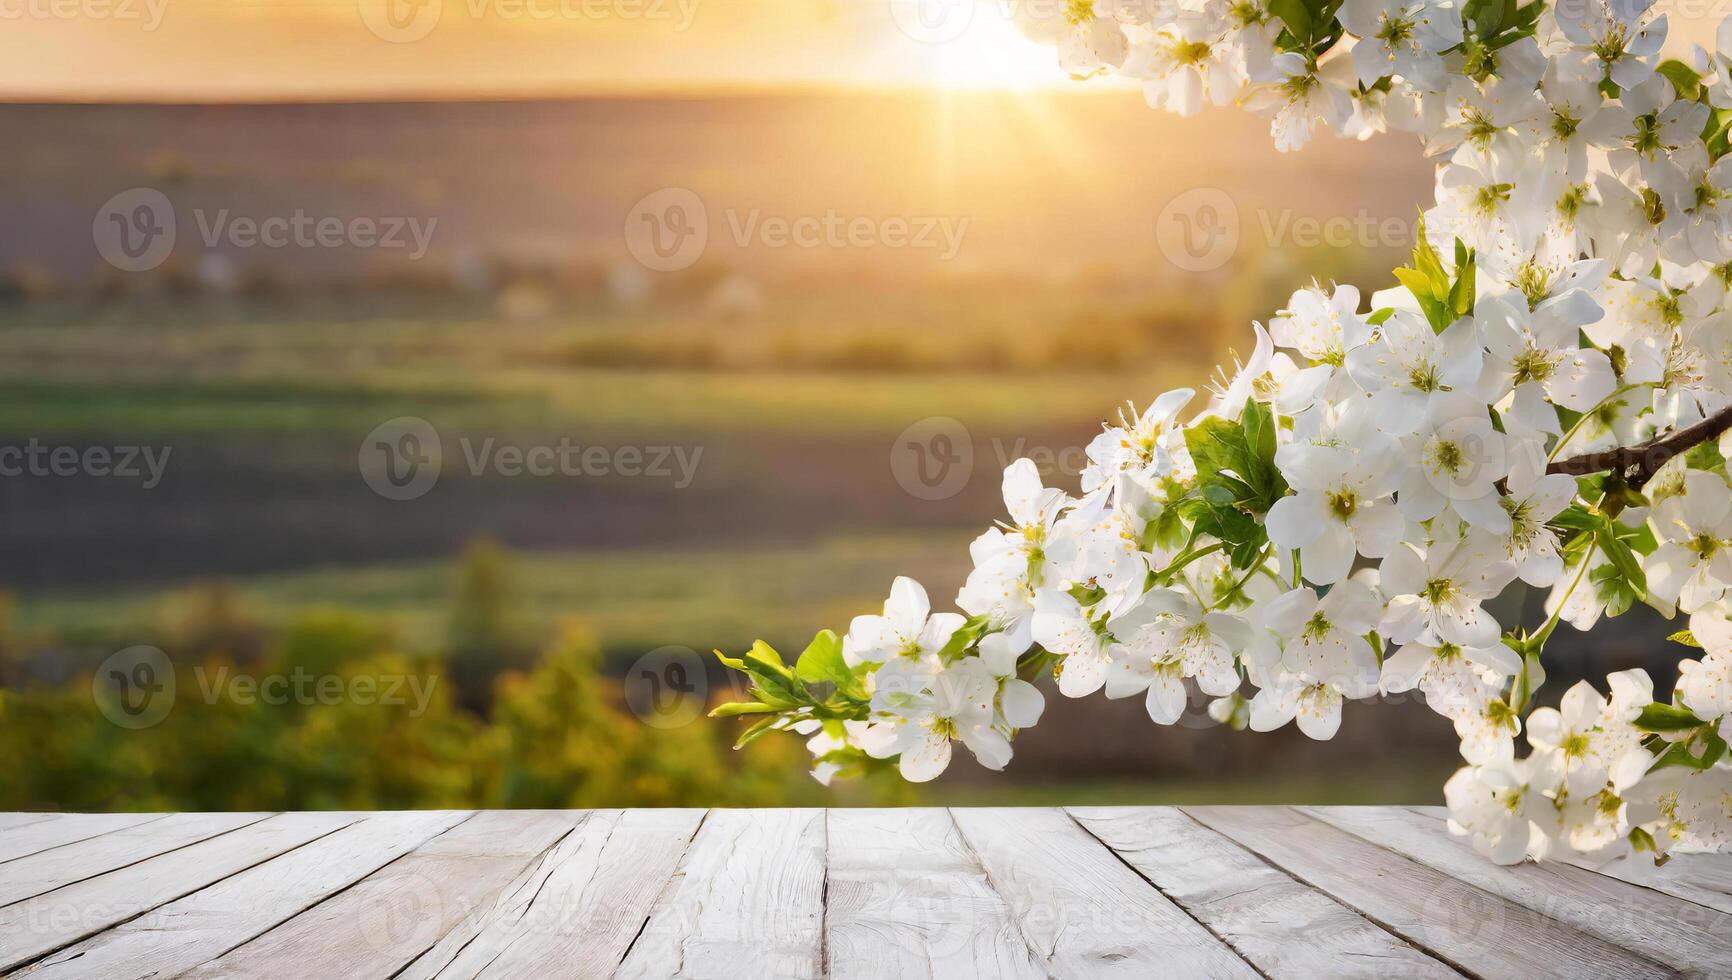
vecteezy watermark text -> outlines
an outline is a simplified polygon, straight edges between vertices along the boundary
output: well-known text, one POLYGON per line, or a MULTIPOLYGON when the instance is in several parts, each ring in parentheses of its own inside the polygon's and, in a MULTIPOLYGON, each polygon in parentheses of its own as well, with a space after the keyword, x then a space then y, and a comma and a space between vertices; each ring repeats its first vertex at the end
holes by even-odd
POLYGON ((78 20, 124 22, 138 22, 144 31, 153 31, 160 27, 166 13, 169 0, 0 0, 0 21, 50 21, 54 20, 69 21, 78 20))
POLYGON ((508 477, 525 475, 540 477, 640 477, 669 480, 677 490, 690 486, 703 453, 704 446, 628 446, 610 447, 578 444, 564 438, 553 444, 521 445, 497 445, 491 436, 476 442, 461 436, 459 443, 470 474, 476 477, 488 473, 508 477))
POLYGON ((75 447, 65 445, 49 446, 32 437, 23 445, 0 445, 0 477, 86 477, 140 480, 143 489, 153 489, 161 482, 173 447, 128 445, 75 447))
MULTIPOLYGON (((237 215, 227 208, 192 208, 193 224, 205 249, 355 249, 401 251, 413 262, 428 254, 438 223, 437 216, 369 215, 358 216, 316 215, 298 207, 288 214, 261 215, 237 215)), ((175 205, 162 191, 142 186, 115 194, 99 207, 92 221, 92 241, 102 258, 121 271, 138 272, 158 268, 173 254, 182 225, 175 205)))
POLYGON ((165 719, 183 693, 193 693, 208 706, 225 702, 244 707, 318 706, 407 707, 409 717, 419 717, 429 708, 439 675, 364 671, 352 674, 315 673, 298 665, 286 672, 257 675, 222 665, 212 668, 200 663, 193 668, 194 685, 183 692, 172 660, 160 648, 135 645, 111 655, 98 668, 92 679, 92 697, 100 713, 116 726, 132 729, 151 728, 165 719))
MULTIPOLYGON (((762 208, 723 208, 725 230, 736 248, 794 249, 919 250, 934 252, 940 261, 954 260, 960 251, 971 220, 966 216, 909 213, 885 216, 849 215, 832 208, 813 213, 769 213, 762 208)), ((687 188, 669 187, 652 192, 639 200, 628 213, 623 232, 628 252, 641 264, 652 271, 668 272, 689 268, 704 254, 710 239, 710 211, 701 197, 687 188)))
POLYGON ((422 218, 406 216, 361 217, 313 216, 298 208, 287 216, 232 216, 226 207, 213 213, 194 208, 193 213, 206 249, 226 244, 234 248, 355 248, 408 249, 410 260, 417 260, 426 254, 438 222, 437 217, 422 218))
MULTIPOLYGON (((491 436, 476 439, 464 435, 457 440, 464 467, 471 476, 554 478, 618 478, 668 481, 674 489, 684 490, 694 482, 705 448, 701 445, 585 445, 564 436, 556 442, 525 444, 503 443, 491 436)), ((444 439, 432 424, 417 417, 399 417, 383 423, 364 436, 357 457, 363 481, 377 494, 393 501, 419 498, 434 487, 444 466, 444 439)))

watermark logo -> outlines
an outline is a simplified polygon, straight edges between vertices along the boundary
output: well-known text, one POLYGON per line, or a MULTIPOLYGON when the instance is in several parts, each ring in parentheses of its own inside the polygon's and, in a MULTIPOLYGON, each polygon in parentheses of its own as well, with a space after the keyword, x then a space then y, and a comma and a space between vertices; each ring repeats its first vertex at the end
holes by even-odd
POLYGON ((964 36, 971 25, 975 14, 976 0, 887 0, 892 21, 904 35, 917 42, 927 44, 945 44, 964 36))
POLYGON ((653 727, 667 729, 682 727, 698 719, 707 705, 709 693, 707 672, 702 658, 689 648, 668 645, 645 654, 633 664, 625 679, 625 696, 628 708, 644 723, 653 727))
MULTIPOLYGON (((456 439, 458 454, 449 457, 473 477, 492 476, 507 478, 621 478, 665 481, 678 491, 688 488, 695 480, 706 447, 699 445, 585 445, 564 437, 555 442, 525 444, 505 443, 491 436, 472 438, 466 435, 456 439)), ((385 499, 401 501, 422 497, 437 484, 444 462, 442 435, 426 420, 414 417, 400 417, 385 422, 367 434, 358 451, 358 464, 364 483, 385 499)))
POLYGON ((397 417, 377 426, 363 439, 358 454, 359 468, 364 481, 379 496, 395 501, 413 500, 425 495, 437 483, 442 466, 442 451, 439 434, 431 423, 418 417, 397 417))
POLYGON ((1188 190, 1176 196, 1159 212, 1156 222, 1157 243, 1163 255, 1176 267, 1189 272, 1206 272, 1221 268, 1236 255, 1241 235, 1240 218, 1236 203, 1226 192, 1217 188, 1205 187, 1188 190))
MULTIPOLYGON (((196 207, 190 211, 204 249, 327 249, 346 248, 406 251, 411 262, 426 257, 438 224, 438 217, 312 215, 298 208, 290 213, 264 216, 235 215, 227 207, 210 211, 196 207)), ((115 194, 99 208, 92 222, 93 243, 103 259, 121 271, 138 272, 155 269, 167 260, 176 246, 179 228, 176 208, 167 196, 154 188, 140 187, 115 194)))
POLYGON ((139 481, 145 490, 154 489, 163 479, 173 447, 128 445, 74 447, 66 445, 47 446, 34 436, 22 445, 0 445, 0 477, 68 478, 73 477, 108 478, 139 481))
POLYGON ((909 426, 897 436, 890 449, 890 465, 893 476, 905 492, 920 500, 935 501, 953 497, 965 488, 973 471, 974 457, 972 437, 962 422, 952 417, 938 416, 920 420, 909 426))
POLYGON ((165 194, 153 188, 139 187, 120 192, 107 200, 98 210, 93 220, 92 235, 96 249, 103 259, 116 268, 128 272, 148 271, 161 265, 170 255, 174 247, 177 229, 175 209, 165 194))
POLYGON ((624 231, 627 249, 638 262, 652 271, 669 272, 689 268, 701 257, 707 245, 709 228, 707 210, 701 198, 689 189, 670 187, 655 191, 639 200, 628 213, 624 231))
POLYGON ((81 20, 115 22, 139 22, 143 31, 152 32, 161 26, 168 6, 168 0, 0 0, 0 20, 17 21, 81 20))
POLYGON ((175 672, 172 662, 162 650, 147 646, 135 646, 117 652, 103 661, 92 679, 92 695, 99 712, 109 721, 119 727, 136 730, 150 728, 161 722, 173 708, 177 695, 175 672))
POLYGON ((437 942, 444 930, 444 897, 441 883, 417 872, 392 879, 389 890, 369 892, 356 912, 357 926, 363 938, 374 950, 382 952, 403 949, 427 949, 437 942))
MULTIPOLYGON (((761 208, 723 208, 715 230, 723 231, 736 248, 789 249, 922 250, 936 253, 940 261, 950 261, 959 254, 971 220, 966 216, 915 214, 880 216, 842 214, 835 209, 799 214, 768 213, 761 208)), ((688 268, 701 258, 711 238, 712 216, 703 199, 686 188, 664 188, 641 198, 628 214, 624 228, 626 248, 639 263, 652 271, 669 272, 688 268)))
POLYGON ((358 0, 358 11, 363 24, 377 37, 391 43, 412 43, 427 37, 438 25, 442 12, 443 0, 358 0))

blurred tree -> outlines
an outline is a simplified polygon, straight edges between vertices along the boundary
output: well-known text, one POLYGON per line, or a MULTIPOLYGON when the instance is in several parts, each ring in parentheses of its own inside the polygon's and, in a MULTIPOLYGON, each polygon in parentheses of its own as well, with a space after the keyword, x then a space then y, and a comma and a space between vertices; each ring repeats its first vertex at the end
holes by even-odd
POLYGON ((461 706, 484 715, 490 711, 494 680, 504 668, 524 665, 528 658, 515 608, 513 575, 507 550, 496 541, 485 537, 473 540, 464 551, 457 572, 451 600, 447 647, 447 671, 458 691, 461 706))

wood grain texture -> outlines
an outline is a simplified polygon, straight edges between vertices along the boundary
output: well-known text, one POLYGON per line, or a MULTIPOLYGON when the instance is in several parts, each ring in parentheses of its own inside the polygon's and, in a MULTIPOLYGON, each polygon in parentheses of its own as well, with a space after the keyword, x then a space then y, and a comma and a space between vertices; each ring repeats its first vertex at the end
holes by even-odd
POLYGON ((465 811, 380 812, 213 884, 48 957, 19 974, 39 980, 65 980, 76 977, 101 977, 111 980, 176 976, 219 956, 296 915, 471 816, 465 811))
POLYGON ((1290 809, 1265 807, 1184 807, 1187 813, 1254 851, 1310 885, 1330 894, 1424 949, 1474 974, 1534 977, 1660 977, 1674 972, 1659 964, 1290 809))
MULTIPOLYGON (((1632 884, 1676 897, 1732 915, 1732 854, 1673 854, 1665 865, 1656 867, 1650 858, 1638 855, 1608 862, 1578 861, 1579 867, 1632 884)), ((1448 810, 1442 807, 1409 807, 1410 811, 1435 821, 1443 833, 1448 810)))
POLYGON ((1333 826, 1400 853, 1455 878, 1542 913, 1548 917, 1680 969, 1705 969, 1714 974, 1732 976, 1732 916, 1657 892, 1631 888, 1617 880, 1567 864, 1555 863, 1500 866, 1483 858, 1466 839, 1452 835, 1435 820, 1400 808, 1360 807, 1309 807, 1300 809, 1333 826))
POLYGON ((337 830, 362 818, 358 813, 283 814, 0 909, 0 972, 8 971, 154 909, 337 830))
POLYGON ((1732 855, 1681 855, 1660 870, 1620 861, 1600 871, 1562 865, 1498 867, 1449 834, 1438 808, 1266 807, 1093 808, 1039 809, 493 811, 489 812, 91 815, 0 814, 0 839, 15 856, 0 863, 0 976, 124 978, 462 977, 1145 977, 1484 976, 1567 977, 1732 976, 1732 855))
POLYGON ((704 818, 704 810, 671 810, 593 811, 527 874, 501 893, 495 905, 466 936, 457 936, 414 964, 404 977, 598 977, 611 975, 643 926, 704 818))
POLYGON ((62 814, 23 812, 0 813, 0 831, 6 831, 37 823, 58 819, 63 819, 68 815, 62 814))
POLYGON ((0 834, 0 863, 12 861, 49 849, 83 841, 114 831, 163 819, 163 814, 67 814, 44 820, 26 821, 0 834))
POLYGON ((1172 900, 1227 941, 1263 973, 1273 978, 1348 977, 1459 977, 1459 973, 1327 895, 1300 882, 1244 848, 1172 807, 1124 807, 1116 808, 1069 808, 1073 817, 1172 900))
POLYGON ((268 813, 238 813, 234 814, 174 814, 157 821, 149 821, 80 841, 45 850, 7 863, 0 872, 0 906, 6 906, 88 878, 94 877, 271 817, 268 813))
POLYGON ((268 980, 294 976, 333 977, 347 976, 392 977, 466 921, 486 914, 501 891, 529 865, 571 831, 582 815, 572 811, 488 811, 436 837, 349 888, 184 976, 191 978, 254 978, 268 980))
POLYGON ((1010 909, 1024 937, 1049 973, 1065 977, 1256 977, 1256 973, 1237 953, 1161 894, 1062 811, 1055 809, 957 809, 952 812, 965 840, 1010 909))
POLYGON ((1033 978, 1047 976, 947 810, 923 808, 900 810, 832 810, 828 814, 826 939, 831 977, 870 980, 887 976, 941 978, 1033 978))
POLYGON ((823 937, 825 811, 799 809, 717 810, 709 812, 675 873, 664 887, 644 928, 625 955, 616 976, 648 978, 807 978, 824 974, 823 937))

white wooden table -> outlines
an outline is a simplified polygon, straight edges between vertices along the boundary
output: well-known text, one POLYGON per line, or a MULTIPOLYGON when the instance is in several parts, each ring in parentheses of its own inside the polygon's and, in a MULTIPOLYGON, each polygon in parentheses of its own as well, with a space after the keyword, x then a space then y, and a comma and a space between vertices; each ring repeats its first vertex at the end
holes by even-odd
POLYGON ((1438 811, 1400 808, 1161 808, 814 810, 663 810, 69 815, 0 814, 0 974, 32 978, 305 977, 1061 977, 1732 976, 1732 858, 1683 855, 1662 868, 1495 867, 1446 832, 1438 811))

